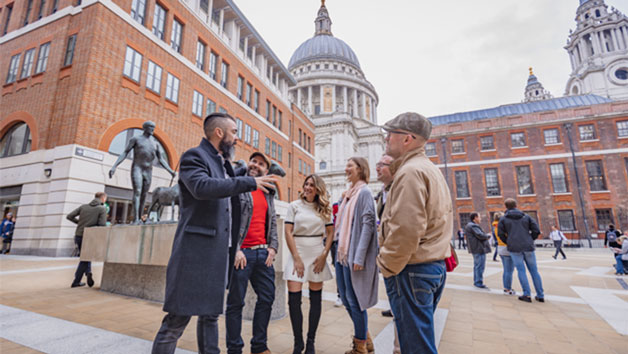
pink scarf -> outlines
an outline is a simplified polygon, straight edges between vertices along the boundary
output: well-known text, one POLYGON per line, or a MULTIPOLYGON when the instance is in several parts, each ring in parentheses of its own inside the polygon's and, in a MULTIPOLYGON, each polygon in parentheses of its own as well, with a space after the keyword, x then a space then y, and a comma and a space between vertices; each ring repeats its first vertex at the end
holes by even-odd
POLYGON ((343 193, 343 199, 339 208, 336 226, 338 238, 338 262, 346 266, 347 262, 348 249, 350 244, 351 236, 351 228, 358 194, 362 187, 366 186, 366 182, 359 180, 361 181, 356 182, 353 187, 343 193))

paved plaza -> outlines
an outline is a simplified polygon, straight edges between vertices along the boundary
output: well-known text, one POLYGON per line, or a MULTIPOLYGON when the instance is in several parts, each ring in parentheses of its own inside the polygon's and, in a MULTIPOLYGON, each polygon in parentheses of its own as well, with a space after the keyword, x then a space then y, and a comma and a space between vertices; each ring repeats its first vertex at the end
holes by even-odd
MULTIPOLYGON (((440 353, 628 353, 628 276, 616 277, 611 267, 612 259, 607 250, 567 251, 568 260, 553 260, 551 250, 537 250, 537 256, 546 294, 546 303, 522 303, 516 297, 501 295, 501 264, 487 259, 486 282, 492 291, 475 290, 472 286, 472 258, 465 252, 460 252, 461 266, 448 275, 447 284, 437 314, 437 328, 440 353)), ((0 255, 0 350, 2 354, 19 353, 147 353, 164 314, 160 304, 105 292, 98 289, 103 264, 94 264, 95 288, 69 288, 77 262, 76 258, 53 258, 0 255)), ((335 284, 331 281, 325 284, 323 310, 317 341, 318 353, 345 353, 351 341, 352 325, 344 308, 334 308, 335 284)), ((376 343, 376 353, 390 353, 392 346, 392 320, 381 316, 380 311, 388 307, 383 282, 380 281, 380 303, 369 311, 369 326, 376 343)), ((289 318, 271 321, 269 332, 269 347, 273 353, 291 353, 292 337, 289 318)), ((179 341, 180 353, 196 352, 196 326, 194 318, 179 341)), ((251 323, 246 320, 243 328, 245 343, 250 339, 251 323)), ((224 352, 224 322, 220 319, 221 348, 224 352)), ((307 317, 308 300, 304 298, 304 316, 307 317)), ((515 275, 514 286, 517 291, 521 290, 515 275)))

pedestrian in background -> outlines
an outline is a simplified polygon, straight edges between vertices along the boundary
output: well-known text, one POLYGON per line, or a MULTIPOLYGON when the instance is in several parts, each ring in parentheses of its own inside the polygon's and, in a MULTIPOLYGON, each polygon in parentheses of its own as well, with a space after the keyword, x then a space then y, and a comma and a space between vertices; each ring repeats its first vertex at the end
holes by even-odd
POLYGON ((624 261, 628 261, 628 241, 627 243, 628 236, 620 236, 617 241, 621 248, 612 248, 615 256, 616 262, 616 271, 615 275, 624 275, 628 273, 623 264, 624 261))
POLYGON ((461 227, 457 232, 458 244, 458 248, 461 249, 464 247, 465 250, 466 248, 465 236, 464 231, 461 227))
POLYGON ((15 223, 15 219, 12 212, 8 212, 3 219, 0 225, 0 232, 2 239, 2 249, 1 254, 5 254, 9 253, 13 235, 15 223))
POLYGON ((491 253, 491 248, 488 240, 491 238, 490 234, 484 233, 479 224, 481 221, 481 216, 476 212, 470 213, 470 222, 465 227, 465 234, 468 242, 469 250, 473 257, 474 267, 474 286, 481 289, 490 290, 483 282, 483 275, 486 263, 486 254, 491 253))
MULTIPOLYGON (((503 291, 504 295, 516 295, 515 289, 512 289, 512 277, 514 270, 514 264, 510 255, 507 249, 507 246, 498 236, 497 241, 497 252, 500 257, 502 263, 503 269, 502 279, 503 287, 503 291)), ((498 234, 498 227, 499 219, 505 214, 501 212, 496 212, 493 217, 493 229, 496 235, 498 234)))
POLYGON ((552 231, 550 232, 549 237, 554 243, 556 250, 555 254, 552 257, 556 260, 559 253, 562 255, 562 260, 566 259, 566 255, 565 254, 562 250, 562 245, 563 241, 567 241, 567 239, 563 233, 554 225, 551 226, 552 231))

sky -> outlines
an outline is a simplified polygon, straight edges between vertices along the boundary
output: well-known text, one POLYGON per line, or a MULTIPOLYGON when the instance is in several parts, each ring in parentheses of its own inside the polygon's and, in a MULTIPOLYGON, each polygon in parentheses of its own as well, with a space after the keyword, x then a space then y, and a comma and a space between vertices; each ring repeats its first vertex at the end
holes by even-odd
MULTIPOLYGON (((380 125, 402 112, 413 111, 429 117, 439 115, 494 107, 523 101, 529 66, 543 85, 555 97, 563 96, 571 68, 568 55, 564 48, 570 29, 575 29, 575 16, 579 0, 454 0, 442 1, 397 0, 393 1, 359 0, 326 0, 326 6, 332 19, 332 34, 349 44, 357 55, 366 77, 374 86, 379 95, 378 118, 380 125)), ((314 20, 320 5, 320 0, 235 0, 238 6, 286 66, 296 47, 314 35, 314 20)), ((606 4, 628 14, 628 0, 606 0, 606 4)))

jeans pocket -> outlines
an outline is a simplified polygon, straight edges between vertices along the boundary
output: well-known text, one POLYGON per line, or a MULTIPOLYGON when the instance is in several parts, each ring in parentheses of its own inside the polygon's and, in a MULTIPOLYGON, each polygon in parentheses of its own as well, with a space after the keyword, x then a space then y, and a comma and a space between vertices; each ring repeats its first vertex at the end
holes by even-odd
POLYGON ((434 301, 434 295, 442 283, 442 275, 440 274, 408 273, 409 280, 414 299, 418 305, 432 305, 434 301))

